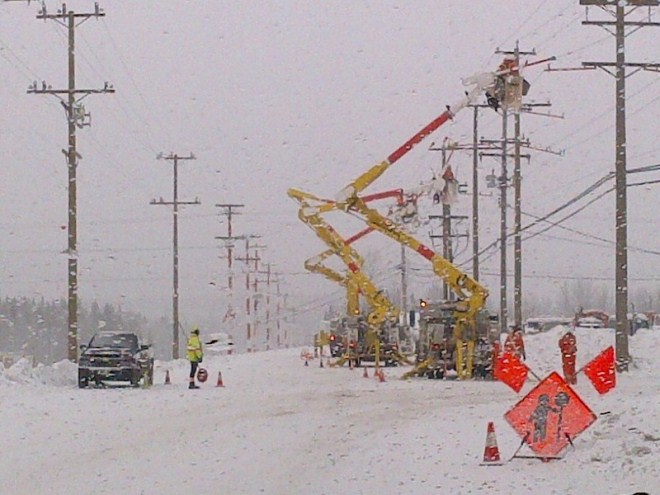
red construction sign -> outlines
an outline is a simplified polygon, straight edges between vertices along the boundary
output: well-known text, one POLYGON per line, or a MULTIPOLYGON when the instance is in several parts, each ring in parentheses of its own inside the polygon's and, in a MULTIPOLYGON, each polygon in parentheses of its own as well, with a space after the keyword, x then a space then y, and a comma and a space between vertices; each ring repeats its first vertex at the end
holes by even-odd
POLYGON ((495 364, 494 375, 497 380, 501 381, 512 388, 518 394, 526 381, 529 369, 527 367, 514 353, 506 352, 498 358, 495 364))
POLYGON ((604 394, 615 388, 616 384, 615 363, 615 354, 614 347, 610 346, 585 366, 584 369, 585 374, 590 380, 599 394, 604 394))
POLYGON ((577 436, 586 429, 596 420, 596 416, 577 394, 558 373, 553 372, 542 381, 504 415, 507 421, 536 454, 540 456, 556 456, 577 436))

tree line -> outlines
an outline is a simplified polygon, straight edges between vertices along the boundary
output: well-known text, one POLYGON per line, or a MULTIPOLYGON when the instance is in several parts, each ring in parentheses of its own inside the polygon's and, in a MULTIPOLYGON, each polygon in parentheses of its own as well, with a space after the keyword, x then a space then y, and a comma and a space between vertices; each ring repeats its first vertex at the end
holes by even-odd
MULTIPOLYGON (((0 354, 32 357, 35 363, 51 364, 67 358, 68 332, 68 310, 67 301, 63 299, 48 301, 43 298, 39 299, 15 297, 6 297, 0 300, 0 354)), ((94 301, 89 304, 79 301, 79 321, 78 340, 79 344, 86 344, 98 330, 119 331, 127 331, 136 333, 147 343, 154 344, 155 352, 166 356, 169 350, 171 336, 166 332, 170 325, 164 317, 152 323, 140 313, 125 310, 108 303, 101 305, 94 301)))

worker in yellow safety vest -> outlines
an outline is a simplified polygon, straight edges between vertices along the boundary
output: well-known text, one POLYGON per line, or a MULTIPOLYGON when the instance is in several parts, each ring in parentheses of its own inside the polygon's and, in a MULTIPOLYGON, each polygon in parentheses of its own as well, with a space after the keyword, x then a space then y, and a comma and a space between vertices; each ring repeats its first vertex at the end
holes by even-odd
POLYGON ((200 363, 202 363, 203 357, 203 350, 201 341, 199 335, 200 331, 198 327, 193 327, 187 343, 187 358, 190 362, 189 389, 197 389, 200 387, 195 384, 195 374, 200 363))

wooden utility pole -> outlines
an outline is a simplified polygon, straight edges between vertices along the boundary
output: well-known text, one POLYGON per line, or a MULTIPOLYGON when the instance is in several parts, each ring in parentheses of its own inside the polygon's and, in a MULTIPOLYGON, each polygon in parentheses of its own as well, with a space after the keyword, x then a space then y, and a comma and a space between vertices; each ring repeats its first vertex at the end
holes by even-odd
POLYGON ((260 321, 259 320, 259 302, 262 296, 259 290, 259 284, 260 282, 258 278, 259 268, 259 263, 261 260, 259 253, 260 248, 266 249, 265 245, 257 244, 253 246, 254 250, 253 260, 254 264, 253 270, 254 270, 253 290, 254 294, 253 299, 253 305, 254 317, 253 330, 254 350, 262 350, 257 340, 257 335, 260 321))
POLYGON ((659 0, 580 0, 580 5, 587 6, 587 18, 589 6, 597 6, 615 16, 615 20, 599 21, 586 20, 581 24, 600 26, 615 36, 616 42, 616 62, 582 62, 585 68, 600 68, 616 78, 616 121, 615 166, 616 217, 615 222, 616 235, 615 282, 616 327, 615 336, 617 368, 621 371, 627 371, 630 359, 628 341, 629 329, 628 318, 628 267, 627 244, 627 221, 626 106, 626 89, 625 82, 627 77, 641 70, 659 71, 660 67, 659 63, 626 63, 625 50, 626 26, 633 26, 631 34, 641 28, 650 26, 659 27, 660 23, 647 21, 634 21, 625 19, 629 14, 641 7, 648 7, 650 16, 651 8, 660 6, 659 0), (626 74, 627 66, 634 69, 630 74, 626 74), (609 31, 613 26, 615 33, 609 31))
MULTIPOLYGON (((508 113, 511 110, 518 114, 520 110, 515 108, 510 109, 506 101, 503 101, 501 106, 502 112, 501 166, 500 195, 500 312, 500 327, 502 332, 508 332, 507 269, 507 199, 508 179, 507 162, 509 154, 507 149, 508 145, 508 113)), ((513 51, 502 51, 498 49, 495 53, 506 55, 513 55, 515 71, 516 75, 520 73, 520 55, 536 55, 535 51, 528 52, 520 51, 518 40, 513 51)), ((509 91, 509 79, 513 74, 513 72, 503 77, 503 94, 507 95, 509 91)), ((519 142, 519 136, 516 136, 516 142, 519 142)), ((519 148, 518 153, 513 156, 519 156, 519 148)), ((517 82, 522 85, 522 80, 517 82)))
MULTIPOLYGON (((472 104, 468 105, 474 109, 473 118, 473 142, 469 144, 463 144, 454 142, 438 147, 431 146, 428 151, 443 151, 444 154, 447 150, 454 151, 471 151, 473 159, 472 180, 472 246, 473 250, 472 255, 472 266, 473 278, 478 281, 479 279, 479 176, 479 172, 478 168, 481 157, 480 151, 485 150, 492 150, 496 149, 494 143, 485 144, 478 142, 478 128, 479 108, 489 108, 488 104, 472 104)), ((463 192, 459 184, 459 193, 463 192)))
POLYGON ((272 278, 271 275, 272 275, 271 270, 272 263, 266 263, 266 270, 258 271, 259 274, 266 275, 266 280, 264 281, 266 285, 266 294, 265 303, 266 307, 265 312, 265 329, 266 350, 270 350, 271 338, 270 316, 271 309, 270 290, 272 278))
POLYGON ((227 236, 216 236, 215 238, 219 240, 223 240, 227 251, 228 272, 227 277, 228 298, 226 311, 223 319, 223 323, 232 322, 235 318, 234 302, 233 279, 233 260, 234 242, 245 238, 245 236, 234 236, 232 226, 232 217, 241 213, 233 209, 244 208, 244 204, 216 204, 215 206, 223 209, 222 215, 227 217, 227 236))
POLYGON ((250 256, 250 239, 261 237, 257 235, 249 235, 245 237, 245 256, 235 258, 236 260, 245 262, 246 266, 246 287, 246 350, 248 353, 253 352, 253 337, 251 315, 251 306, 252 300, 250 290, 251 292, 251 268, 250 263, 253 262, 257 263, 260 259, 256 256, 250 256))
POLYGON ((276 294, 277 298, 276 309, 276 319, 277 341, 277 345, 279 349, 283 346, 288 347, 288 339, 286 333, 283 336, 281 326, 281 318, 282 302, 281 304, 282 297, 280 285, 280 278, 278 275, 274 281, 276 288, 276 294))
POLYGON ((479 177, 478 173, 479 157, 479 152, 480 148, 478 138, 478 129, 479 109, 490 107, 486 104, 472 104, 468 106, 473 107, 473 131, 472 154, 473 161, 472 178, 472 271, 472 276, 475 281, 479 281, 479 188, 479 177))
POLYGON ((180 205, 197 205, 201 204, 197 198, 193 201, 179 201, 178 196, 178 165, 180 160, 194 160, 197 158, 191 153, 187 156, 181 156, 171 153, 166 156, 159 154, 157 158, 173 162, 173 201, 165 201, 162 197, 158 200, 151 200, 150 205, 164 205, 173 207, 173 291, 172 296, 173 314, 172 359, 179 359, 179 330, 180 326, 179 319, 179 266, 178 243, 178 213, 180 205))
POLYGON ((86 112, 81 103, 82 99, 91 94, 114 93, 114 89, 106 82, 103 89, 76 89, 75 52, 75 28, 92 17, 97 18, 106 16, 96 3, 94 13, 77 13, 67 10, 65 3, 56 14, 49 14, 44 3, 36 19, 54 20, 66 28, 68 32, 68 89, 53 89, 43 81, 40 89, 35 81, 28 89, 28 93, 37 94, 49 94, 57 97, 65 109, 68 125, 68 149, 63 151, 67 161, 68 175, 68 242, 66 251, 68 258, 68 360, 77 362, 78 352, 78 271, 77 238, 77 167, 78 161, 81 157, 77 151, 76 129, 91 125, 90 114, 86 112))
MULTIPOLYGON (((453 238, 469 237, 469 234, 452 233, 452 221, 455 220, 461 221, 467 219, 467 216, 453 215, 443 209, 443 215, 429 215, 429 221, 442 220, 443 231, 442 235, 429 234, 429 236, 432 241, 439 238, 443 240, 443 257, 452 264, 454 260, 453 249, 453 238)), ((445 282, 443 282, 443 300, 448 301, 453 299, 453 291, 450 291, 449 285, 445 282)))
MULTIPOLYGON (((522 178, 521 169, 521 148, 522 144, 521 127, 521 112, 534 113, 534 109, 538 107, 549 107, 551 103, 524 103, 524 94, 520 106, 513 109, 514 119, 514 151, 513 155, 514 159, 513 181, 514 197, 514 325, 521 327, 523 323, 522 310, 522 237, 521 232, 522 224, 521 213, 522 191, 521 182, 522 178)), ((516 67, 520 67, 520 55, 535 55, 535 51, 525 52, 520 52, 518 41, 513 51, 506 51, 498 50, 498 53, 514 57, 516 67)), ((553 116, 548 114, 539 114, 547 116, 553 116)), ((525 143, 529 147, 529 140, 525 143)))
POLYGON ((400 267, 401 271, 401 310, 404 317, 404 326, 407 327, 409 326, 408 314, 408 292, 407 273, 407 269, 406 246, 402 243, 400 248, 401 258, 401 263, 400 267))
POLYGON ((232 217, 235 215, 239 215, 241 213, 233 210, 237 208, 243 208, 244 204, 216 204, 215 206, 223 209, 222 215, 227 217, 227 236, 215 236, 216 239, 225 241, 225 246, 227 251, 228 269, 228 288, 231 294, 233 287, 233 274, 232 267, 233 255, 234 241, 245 238, 242 236, 232 236, 232 217))

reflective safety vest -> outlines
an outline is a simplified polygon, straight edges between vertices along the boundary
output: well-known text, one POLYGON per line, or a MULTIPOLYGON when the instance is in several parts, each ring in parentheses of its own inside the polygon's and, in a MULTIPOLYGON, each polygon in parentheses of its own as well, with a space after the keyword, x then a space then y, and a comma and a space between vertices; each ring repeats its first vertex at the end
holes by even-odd
POLYGON ((193 334, 188 338, 187 349, 187 359, 192 362, 198 362, 202 359, 203 355, 202 344, 200 340, 198 335, 193 334))

